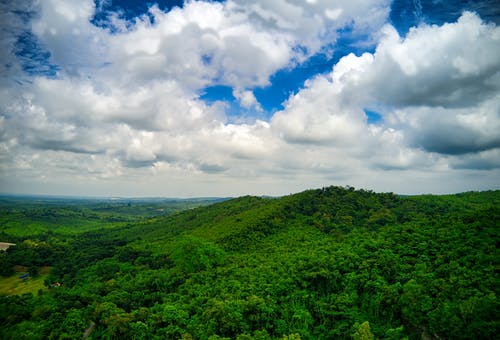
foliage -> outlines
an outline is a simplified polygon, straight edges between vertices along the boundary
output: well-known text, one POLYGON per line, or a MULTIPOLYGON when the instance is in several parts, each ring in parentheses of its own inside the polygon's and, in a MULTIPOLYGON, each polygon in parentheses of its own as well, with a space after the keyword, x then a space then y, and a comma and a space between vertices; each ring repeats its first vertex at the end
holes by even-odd
MULTIPOLYGON (((79 338, 87 330, 92 338, 202 339, 347 339, 494 338, 500 329, 498 293, 498 228, 500 224, 500 192, 496 191, 440 196, 396 196, 351 188, 330 187, 278 198, 243 197, 166 216, 156 216, 100 229, 62 233, 27 235, 11 240, 17 245, 0 254, 1 269, 7 274, 14 264, 34 269, 52 265, 51 275, 43 273, 37 280, 43 279, 49 288, 34 294, 0 296, 0 338, 17 338, 19 334, 42 338, 79 338)), ((117 220, 123 219, 123 206, 105 211, 117 220)), ((17 208, 23 211, 47 207, 26 205, 17 208)), ((76 204, 66 208, 75 212, 83 208, 76 204)))
POLYGON ((192 273, 204 270, 209 270, 215 268, 215 266, 222 264, 224 260, 224 251, 211 243, 195 237, 181 237, 175 243, 172 252, 171 258, 178 269, 186 273, 192 273))

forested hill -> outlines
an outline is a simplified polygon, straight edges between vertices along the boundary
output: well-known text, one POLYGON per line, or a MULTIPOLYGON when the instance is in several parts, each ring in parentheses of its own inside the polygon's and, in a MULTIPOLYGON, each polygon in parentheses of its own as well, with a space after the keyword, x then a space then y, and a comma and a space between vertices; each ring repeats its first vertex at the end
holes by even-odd
POLYGON ((344 338, 417 339, 494 338, 500 330, 498 291, 500 204, 500 191, 474 192, 443 196, 401 196, 337 187, 328 187, 279 198, 243 197, 170 215, 85 233, 62 241, 53 235, 43 240, 31 239, 1 253, 2 268, 17 265, 32 267, 51 266, 51 273, 45 280, 50 289, 43 289, 34 295, 0 297, 0 338, 80 338, 91 323, 90 338, 173 339, 329 339, 344 338))

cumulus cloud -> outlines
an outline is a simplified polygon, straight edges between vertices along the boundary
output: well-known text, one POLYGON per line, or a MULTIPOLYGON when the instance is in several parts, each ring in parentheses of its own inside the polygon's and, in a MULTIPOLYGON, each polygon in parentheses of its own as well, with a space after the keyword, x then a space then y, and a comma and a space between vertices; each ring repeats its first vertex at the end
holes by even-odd
POLYGON ((233 95, 239 102, 241 107, 248 109, 253 108, 254 108, 258 111, 262 111, 262 107, 261 106, 258 102, 253 92, 249 90, 233 90, 233 95))
POLYGON ((500 28, 483 23, 476 15, 467 12, 455 23, 438 26, 423 26, 412 29, 405 38, 401 38, 391 26, 384 28, 385 35, 378 45, 374 54, 366 53, 358 57, 352 54, 342 58, 328 75, 320 76, 306 83, 305 88, 289 99, 284 110, 273 117, 273 127, 286 139, 292 142, 334 143, 340 145, 369 141, 369 145, 385 133, 377 133, 367 127, 363 109, 367 107, 378 108, 384 114, 386 131, 400 131, 403 143, 410 147, 421 148, 430 152, 455 155, 498 148, 500 140, 500 96, 500 58, 500 28))
MULTIPOLYGON (((182 190, 183 195, 259 193, 275 194, 334 183, 359 185, 373 189, 370 181, 385 171, 397 172, 400 178, 429 178, 428 183, 439 183, 430 174, 437 171, 442 177, 450 171, 495 171, 498 167, 500 97, 499 28, 484 23, 474 14, 466 13, 455 23, 414 28, 406 37, 400 37, 390 25, 382 28, 387 19, 390 1, 343 1, 311 0, 249 1, 237 0, 222 2, 190 1, 165 13, 154 5, 148 14, 128 22, 113 14, 110 27, 95 27, 90 21, 96 9, 93 1, 51 1, 36 2, 32 7, 36 13, 31 20, 32 33, 50 54, 50 59, 59 69, 54 77, 32 76, 22 85, 3 81, 0 90, 0 169, 3 178, 15 178, 20 187, 51 185, 63 191, 63 183, 71 183, 77 188, 103 192, 126 184, 140 191, 139 182, 151 193, 162 194, 182 190), (253 120, 238 124, 227 118, 223 102, 207 103, 198 97, 203 88, 214 85, 229 85, 240 106, 251 112, 264 110, 253 93, 256 88, 269 85, 270 77, 279 70, 293 67, 316 53, 334 48, 338 30, 347 27, 354 35, 365 36, 364 44, 377 42, 376 52, 344 56, 328 74, 315 76, 284 103, 284 109, 275 113, 269 121, 253 120), (366 108, 378 111, 383 118, 379 125, 369 124, 365 112, 366 108), (213 190, 217 182, 221 189, 213 190)), ((12 41, 26 26, 14 24, 14 16, 8 14, 9 27, 2 52, 15 62, 12 41)), ((380 184, 380 190, 403 190, 394 179, 380 184)), ((23 74, 18 66, 14 74, 23 74)))
POLYGON ((107 52, 107 36, 106 32, 90 24, 89 20, 91 19, 95 11, 95 6, 94 1, 71 1, 49 0, 38 2, 38 11, 34 18, 31 22, 32 30, 38 40, 50 51, 51 59, 54 63, 60 67, 63 72, 72 75, 89 74, 91 69, 99 66, 107 52))
POLYGON ((500 168, 500 148, 496 148, 482 152, 464 155, 463 157, 457 158, 453 158, 450 163, 451 167, 456 169, 477 170, 489 170, 496 169, 500 168))
POLYGON ((74 2, 70 1, 51 0, 41 2, 39 14, 32 24, 34 33, 51 53, 53 61, 66 72, 96 76, 96 72, 107 74, 123 84, 133 82, 141 84, 156 79, 174 79, 184 86, 194 90, 215 82, 239 88, 269 85, 268 77, 290 63, 304 60, 335 40, 336 30, 352 23, 359 30, 377 31, 387 18, 389 1, 385 0, 371 1, 344 1, 333 4, 328 1, 309 2, 305 1, 260 1, 251 3, 244 1, 229 1, 224 3, 197 1, 187 2, 183 8, 174 8, 166 13, 154 6, 149 10, 153 20, 147 14, 128 23, 116 17, 112 22, 118 34, 111 34, 110 28, 99 28, 89 22, 95 11, 95 2, 90 0, 74 2))
POLYGON ((500 59, 500 28, 483 23, 476 15, 466 12, 456 23, 440 26, 424 26, 412 30, 404 40, 396 37, 393 31, 380 43, 362 87, 368 88, 374 102, 394 108, 387 118, 387 123, 405 131, 407 139, 412 145, 421 147, 428 151, 446 154, 461 154, 498 148, 500 140, 498 132, 500 121, 500 59))
POLYGON ((500 102, 499 98, 494 98, 476 106, 459 109, 438 107, 429 107, 407 108, 393 112, 388 121, 406 131, 406 139, 409 144, 417 147, 421 147, 427 151, 453 155, 457 155, 499 148, 500 144, 500 102))
POLYGON ((500 63, 498 57, 500 53, 500 28, 482 22, 478 16, 466 11, 456 23, 449 23, 442 26, 429 26, 423 25, 417 28, 412 28, 406 37, 401 38, 393 27, 387 26, 383 29, 384 35, 378 45, 374 54, 366 54, 359 57, 352 55, 343 58, 336 66, 331 78, 346 87, 346 91, 356 91, 361 96, 365 96, 364 100, 375 104, 402 107, 416 106, 447 107, 466 107, 490 98, 498 93, 500 85, 500 63), (342 71, 346 67, 348 71, 342 71))
POLYGON ((442 26, 423 26, 412 29, 403 40, 394 29, 386 27, 385 36, 377 48, 371 74, 366 80, 374 84, 385 84, 384 88, 374 86, 373 95, 385 103, 403 106, 419 105, 454 107, 466 107, 488 98, 497 93, 500 86, 500 63, 498 57, 500 50, 500 28, 482 22, 478 16, 466 11, 456 23, 449 23, 442 26))
POLYGON ((361 106, 352 103, 350 95, 355 93, 346 93, 342 78, 343 74, 349 74, 351 81, 355 81, 360 65, 371 62, 372 58, 368 53, 357 59, 355 63, 349 63, 354 55, 342 59, 335 67, 331 75, 325 76, 319 76, 305 83, 305 88, 289 98, 285 105, 285 109, 275 114, 272 120, 273 127, 282 138, 293 143, 334 143, 338 145, 359 145, 359 140, 368 134, 364 112, 361 106))

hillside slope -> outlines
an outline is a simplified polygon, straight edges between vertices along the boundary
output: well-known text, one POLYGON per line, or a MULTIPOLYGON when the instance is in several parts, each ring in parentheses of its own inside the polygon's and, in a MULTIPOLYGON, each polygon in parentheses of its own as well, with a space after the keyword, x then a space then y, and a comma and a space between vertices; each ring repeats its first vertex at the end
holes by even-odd
MULTIPOLYGON (((279 198, 243 197, 127 226, 82 234, 66 247, 45 249, 50 263, 33 263, 53 265, 52 277, 46 283, 59 282, 63 285, 35 297, 4 298, 0 301, 1 337, 6 338, 14 334, 38 334, 42 337, 80 337, 91 322, 97 323, 90 337, 196 339, 237 338, 241 339, 300 338, 310 339, 367 338, 371 335, 384 339, 457 338, 493 338, 500 329, 498 315, 498 228, 500 224, 500 191, 441 196, 404 197, 349 188, 329 187, 279 198), (11 310, 19 310, 13 318, 11 310)), ((6 254, 10 261, 26 261, 26 253, 41 251, 35 247, 22 249, 15 247, 6 254)))

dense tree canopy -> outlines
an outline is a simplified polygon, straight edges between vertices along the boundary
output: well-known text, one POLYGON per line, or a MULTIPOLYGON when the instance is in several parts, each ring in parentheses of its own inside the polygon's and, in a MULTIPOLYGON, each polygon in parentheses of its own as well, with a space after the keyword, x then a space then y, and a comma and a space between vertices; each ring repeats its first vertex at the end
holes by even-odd
MULTIPOLYGON (((500 331, 498 292, 498 228, 500 224, 500 191, 462 193, 457 195, 405 197, 350 188, 328 187, 279 198, 243 197, 166 216, 158 216, 102 229, 70 234, 46 234, 23 235, 18 231, 4 234, 18 244, 0 255, 1 275, 11 275, 14 265, 36 268, 49 265, 52 269, 45 281, 47 288, 33 294, 0 296, 0 338, 81 338, 85 333, 89 338, 172 339, 318 339, 351 338, 355 339, 492 338, 500 331)), ((119 219, 123 212, 121 207, 115 212, 111 209, 106 212, 119 219)))

